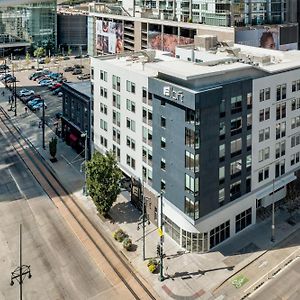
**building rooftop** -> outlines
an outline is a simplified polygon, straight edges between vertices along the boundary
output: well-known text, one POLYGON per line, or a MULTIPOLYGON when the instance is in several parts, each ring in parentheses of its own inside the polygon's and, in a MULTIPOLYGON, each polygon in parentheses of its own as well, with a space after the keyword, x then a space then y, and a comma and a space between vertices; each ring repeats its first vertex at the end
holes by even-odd
POLYGON ((90 99, 91 99, 91 84, 90 80, 85 80, 87 81, 73 82, 68 82, 64 83, 64 85, 74 90, 79 93, 83 94, 84 95, 90 99))
MULTIPOLYGON (((146 50, 133 53, 103 56, 94 58, 94 59, 107 60, 113 65, 115 65, 119 68, 127 69, 131 72, 135 72, 150 77, 156 76, 161 73, 184 80, 191 80, 199 78, 207 78, 218 75, 227 74, 236 71, 251 69, 269 73, 281 72, 285 70, 296 68, 300 68, 300 51, 295 50, 287 51, 282 51, 266 49, 236 44, 232 46, 223 46, 210 50, 206 50, 197 48, 193 45, 178 47, 182 51, 192 52, 202 59, 197 62, 189 61, 179 58, 171 57, 170 53, 157 50, 146 50)), ((178 54, 181 54, 178 50, 178 54)))

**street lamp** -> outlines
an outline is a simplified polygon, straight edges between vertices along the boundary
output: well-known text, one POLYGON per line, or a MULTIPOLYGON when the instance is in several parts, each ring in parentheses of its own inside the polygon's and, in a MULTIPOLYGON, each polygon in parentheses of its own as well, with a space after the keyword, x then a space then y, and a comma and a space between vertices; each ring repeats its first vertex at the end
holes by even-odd
POLYGON ((164 256, 163 249, 164 244, 163 227, 163 194, 161 191, 160 196, 160 226, 159 230, 160 240, 160 252, 159 250, 160 258, 160 281, 162 281, 165 279, 163 273, 163 260, 164 256))
POLYGON ((15 105, 14 111, 14 115, 17 116, 17 103, 16 86, 16 80, 14 75, 15 75, 14 71, 15 69, 15 65, 16 64, 12 63, 12 72, 13 76, 12 89, 12 104, 14 101, 14 107, 15 105))
POLYGON ((29 279, 32 277, 29 265, 23 265, 22 262, 22 224, 20 224, 20 242, 19 265, 11 274, 11 278, 10 285, 13 286, 14 284, 14 280, 17 280, 19 284, 20 288, 20 300, 22 300, 22 288, 23 282, 27 274, 29 279))
POLYGON ((44 150, 46 149, 45 144, 45 102, 43 97, 42 102, 42 146, 44 150))
MULTIPOLYGON (((86 164, 86 163, 88 159, 88 155, 87 142, 88 134, 87 136, 87 131, 84 131, 86 132, 80 135, 82 136, 80 137, 85 138, 85 159, 84 163, 86 164)), ((86 197, 88 193, 87 192, 87 180, 86 169, 86 165, 84 169, 84 176, 85 174, 84 182, 83 193, 86 197)))
POLYGON ((271 242, 275 243, 275 207, 274 196, 274 192, 275 188, 274 187, 275 183, 275 179, 273 179, 272 182, 272 191, 273 189, 272 198, 272 218, 271 233, 272 231, 271 236, 271 242))

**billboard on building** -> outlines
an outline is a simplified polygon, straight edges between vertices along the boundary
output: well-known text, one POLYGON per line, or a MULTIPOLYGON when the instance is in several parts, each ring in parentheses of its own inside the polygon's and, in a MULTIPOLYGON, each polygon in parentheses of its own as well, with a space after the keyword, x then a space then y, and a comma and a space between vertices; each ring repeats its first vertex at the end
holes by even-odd
POLYGON ((235 43, 251 46, 279 50, 292 50, 298 48, 298 24, 285 24, 283 25, 261 26, 256 26, 239 28, 235 28, 235 43))
POLYGON ((180 45, 191 44, 194 42, 194 39, 173 34, 161 34, 161 32, 154 31, 150 31, 148 35, 149 41, 148 43, 148 47, 152 49, 161 50, 169 52, 174 56, 175 56, 175 52, 176 46, 180 45))
POLYGON ((123 24, 120 22, 115 22, 99 20, 96 20, 96 48, 97 50, 102 52, 103 53, 107 53, 114 54, 123 52, 123 24))

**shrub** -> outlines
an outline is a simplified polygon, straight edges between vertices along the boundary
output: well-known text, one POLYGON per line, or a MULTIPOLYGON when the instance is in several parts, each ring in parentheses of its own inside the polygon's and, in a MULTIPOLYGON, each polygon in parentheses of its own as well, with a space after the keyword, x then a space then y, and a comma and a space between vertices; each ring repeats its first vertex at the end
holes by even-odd
POLYGON ((153 273, 157 270, 158 266, 158 263, 156 259, 150 259, 148 262, 147 266, 150 272, 153 273))
POLYGON ((115 231, 113 235, 114 239, 120 242, 122 242, 125 238, 126 236, 127 238, 127 234, 121 229, 117 229, 119 230, 115 231))
POLYGON ((154 273, 156 271, 157 267, 157 265, 151 264, 148 266, 149 271, 152 273, 154 273))
POLYGON ((132 245, 132 241, 129 237, 125 237, 123 241, 123 247, 128 251, 131 249, 132 245))

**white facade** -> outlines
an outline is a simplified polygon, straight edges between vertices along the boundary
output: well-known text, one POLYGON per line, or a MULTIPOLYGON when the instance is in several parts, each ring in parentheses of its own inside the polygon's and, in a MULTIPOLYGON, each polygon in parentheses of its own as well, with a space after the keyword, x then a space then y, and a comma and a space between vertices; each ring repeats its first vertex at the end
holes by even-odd
POLYGON ((133 61, 123 61, 124 67, 120 67, 117 59, 113 65, 110 60, 100 60, 96 58, 92 58, 91 64, 94 71, 94 77, 92 81, 94 85, 94 142, 95 148, 103 153, 109 150, 119 149, 121 154, 119 164, 120 168, 128 175, 140 179, 143 177, 143 167, 147 169, 146 187, 151 188, 147 185, 147 181, 152 179, 152 168, 150 162, 148 165, 142 157, 143 149, 147 149, 147 153, 151 154, 152 150, 151 141, 143 142, 143 132, 146 128, 151 135, 152 131, 151 121, 143 122, 143 108, 147 110, 147 116, 153 112, 148 97, 147 87, 148 85, 148 77, 156 74, 156 70, 143 70, 143 66, 138 64, 133 61), (113 89, 113 76, 120 78, 120 90, 113 89), (113 129, 118 130, 120 135, 120 141, 113 136, 113 129), (129 92, 127 88, 130 83, 134 83, 134 92, 129 92), (107 97, 101 96, 101 87, 107 90, 107 97), (114 95, 119 95, 119 103, 114 104, 113 99, 114 95), (106 72, 106 81, 100 79, 101 72, 106 72), (101 105, 106 105, 107 113, 101 112, 101 105), (107 123, 107 128, 101 128, 101 120, 107 123), (113 119, 113 114, 117 114, 117 123, 113 119), (146 92, 146 98, 143 102, 143 91, 146 92), (136 70, 130 66, 137 66, 136 70))
MULTIPOLYGON (((236 57, 223 50, 217 53, 211 53, 180 47, 176 53, 181 59, 172 58, 161 53, 156 53, 159 61, 146 62, 145 55, 138 53, 132 56, 93 58, 91 64, 94 71, 94 76, 92 80, 94 87, 94 140, 95 148, 102 152, 116 148, 120 150, 120 166, 123 171, 133 177, 145 179, 145 187, 151 190, 152 168, 149 153, 152 153, 151 139, 145 135, 145 130, 151 135, 152 130, 151 117, 152 110, 147 91, 149 77, 156 77, 160 72, 186 80, 199 76, 203 82, 210 81, 215 84, 217 76, 228 77, 246 73, 252 76, 252 117, 252 146, 251 191, 239 198, 215 210, 209 214, 195 221, 191 219, 171 203, 168 199, 164 199, 164 213, 168 219, 175 223, 180 229, 181 235, 178 241, 182 246, 184 237, 183 231, 199 235, 201 240, 206 238, 207 245, 202 249, 209 249, 209 233, 223 223, 230 222, 230 238, 236 234, 236 217, 243 212, 252 209, 251 224, 255 224, 257 207, 266 207, 270 205, 273 199, 271 195, 274 187, 274 202, 282 199, 286 193, 286 184, 296 179, 294 173, 300 167, 300 53, 296 51, 287 53, 238 45, 241 57, 254 58, 251 62, 242 62, 236 57), (120 90, 113 89, 113 81, 115 77, 119 78, 120 90), (120 104, 117 108, 113 100, 113 94, 120 95, 120 104), (114 112, 120 114, 120 125, 114 123, 113 117, 114 112), (120 141, 118 142, 113 135, 113 128, 120 131, 120 141), (279 174, 275 173, 276 165, 279 161, 279 174), (205 62, 194 64, 195 58, 205 62), (133 127, 128 123, 128 119, 135 122, 133 127), (280 85, 280 97, 276 96, 280 85), (280 154, 276 148, 280 142, 280 154), (206 63, 215 62, 211 67, 206 63), (105 112, 101 107, 106 104, 105 112), (260 63, 265 59, 269 63, 260 63), (103 93, 102 89, 106 89, 105 97, 103 93), (278 108, 281 104, 280 117, 278 108), (285 115, 282 111, 285 104, 285 115), (265 57, 270 55, 270 60, 265 57), (131 83, 134 83, 133 91, 131 83), (134 111, 131 110, 134 103, 134 111), (133 150, 132 140, 135 146, 133 150), (145 150, 147 154, 145 159, 145 150), (143 111, 147 112, 146 116, 143 111)), ((161 191, 153 191, 156 195, 161 191)))

